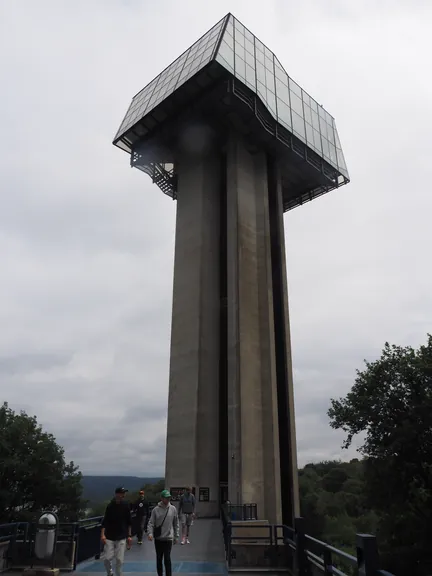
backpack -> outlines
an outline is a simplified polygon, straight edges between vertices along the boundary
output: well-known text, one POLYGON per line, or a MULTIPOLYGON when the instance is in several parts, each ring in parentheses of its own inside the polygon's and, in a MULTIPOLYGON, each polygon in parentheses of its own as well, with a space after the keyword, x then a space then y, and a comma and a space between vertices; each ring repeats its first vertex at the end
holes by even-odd
POLYGON ((193 513, 194 503, 194 497, 192 494, 188 495, 183 494, 185 495, 182 495, 181 504, 181 509, 184 514, 191 514, 193 513))

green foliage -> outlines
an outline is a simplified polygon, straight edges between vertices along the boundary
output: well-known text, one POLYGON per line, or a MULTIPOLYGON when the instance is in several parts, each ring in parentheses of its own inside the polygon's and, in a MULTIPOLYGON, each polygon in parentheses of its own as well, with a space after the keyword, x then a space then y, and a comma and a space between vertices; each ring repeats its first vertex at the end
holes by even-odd
POLYGON ((307 464, 299 473, 299 483, 302 515, 305 519, 307 533, 314 537, 347 550, 354 545, 357 522, 363 518, 363 524, 367 524, 368 518, 364 503, 364 496, 363 465, 356 459, 349 462, 322 462, 314 464, 307 464))
MULTIPOLYGON (((365 370, 357 372, 357 377, 351 390, 345 398, 331 401, 329 413, 331 427, 347 432, 344 447, 348 448, 357 434, 364 433, 365 439, 360 451, 364 458, 364 493, 362 505, 370 511, 368 520, 357 521, 363 526, 375 523, 378 535, 385 567, 398 575, 421 576, 430 574, 432 566, 432 336, 428 334, 427 343, 416 350, 411 347, 392 346, 386 343, 380 358, 374 362, 365 362, 365 370)), ((356 488, 350 483, 349 488, 353 495, 356 488)), ((361 497, 361 490, 356 493, 361 497)))
POLYGON ((83 507, 81 481, 81 475, 74 463, 65 461, 63 449, 57 444, 53 436, 43 431, 35 417, 30 417, 24 412, 17 414, 5 402, 0 408, 0 523, 33 519, 42 509, 50 509, 56 511, 61 521, 75 521, 81 514, 83 507))
MULTIPOLYGON (((144 490, 145 494, 145 498, 150 502, 159 502, 160 496, 161 491, 165 488, 164 479, 161 479, 154 483, 151 484, 147 483, 141 486, 140 490, 144 490)), ((132 502, 138 498, 139 494, 139 490, 128 494, 128 500, 132 502)))

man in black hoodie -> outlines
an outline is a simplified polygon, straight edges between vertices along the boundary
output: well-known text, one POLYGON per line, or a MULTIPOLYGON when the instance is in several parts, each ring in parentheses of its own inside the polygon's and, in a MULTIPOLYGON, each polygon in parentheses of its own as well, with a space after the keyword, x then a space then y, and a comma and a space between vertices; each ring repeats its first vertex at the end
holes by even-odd
POLYGON ((143 534, 146 528, 146 526, 149 516, 149 502, 145 498, 144 490, 140 490, 138 499, 133 505, 133 509, 136 515, 137 536, 138 544, 142 545, 143 538, 143 534))
POLYGON ((124 500, 127 489, 120 487, 115 490, 115 497, 107 506, 102 523, 101 540, 104 545, 104 564, 107 572, 107 576, 113 576, 112 563, 115 557, 116 564, 115 569, 116 576, 121 576, 126 543, 130 548, 132 526, 130 508, 128 503, 124 500))

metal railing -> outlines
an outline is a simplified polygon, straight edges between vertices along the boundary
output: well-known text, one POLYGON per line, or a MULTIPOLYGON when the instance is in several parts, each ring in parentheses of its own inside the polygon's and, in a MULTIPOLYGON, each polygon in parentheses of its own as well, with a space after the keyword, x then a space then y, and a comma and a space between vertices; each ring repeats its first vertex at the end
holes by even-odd
POLYGON ((257 504, 248 504, 238 505, 226 504, 226 512, 229 518, 233 521, 243 521, 256 520, 258 519, 257 512, 257 504))
POLYGON ((241 521, 233 521, 228 512, 228 507, 224 506, 221 510, 221 516, 228 569, 244 569, 252 566, 279 569, 284 568, 291 571, 296 576, 316 576, 320 575, 329 576, 395 576, 379 567, 379 558, 376 537, 371 535, 363 534, 358 534, 356 538, 356 556, 347 553, 304 533, 304 518, 295 518, 295 527, 267 524, 263 521, 259 522, 241 521))
MULTIPOLYGON (((69 569, 75 569, 77 564, 100 554, 100 533, 102 517, 94 517, 75 522, 59 524, 56 545, 56 554, 61 546, 70 553, 69 569)), ((21 522, 0 525, 0 543, 9 543, 4 551, 2 570, 28 565, 34 561, 34 546, 37 523, 21 522)))

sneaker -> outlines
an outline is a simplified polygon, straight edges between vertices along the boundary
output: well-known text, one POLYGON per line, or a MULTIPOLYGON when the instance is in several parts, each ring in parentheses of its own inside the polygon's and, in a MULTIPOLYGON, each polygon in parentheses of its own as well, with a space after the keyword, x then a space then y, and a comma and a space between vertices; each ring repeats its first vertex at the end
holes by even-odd
POLYGON ((185 540, 183 538, 181 541, 181 545, 184 545, 185 544, 185 540))
POLYGON ((190 544, 190 542, 188 538, 186 541, 187 544, 190 544))
POLYGON ((139 542, 138 540, 138 545, 142 545, 143 543, 141 539, 139 542))

